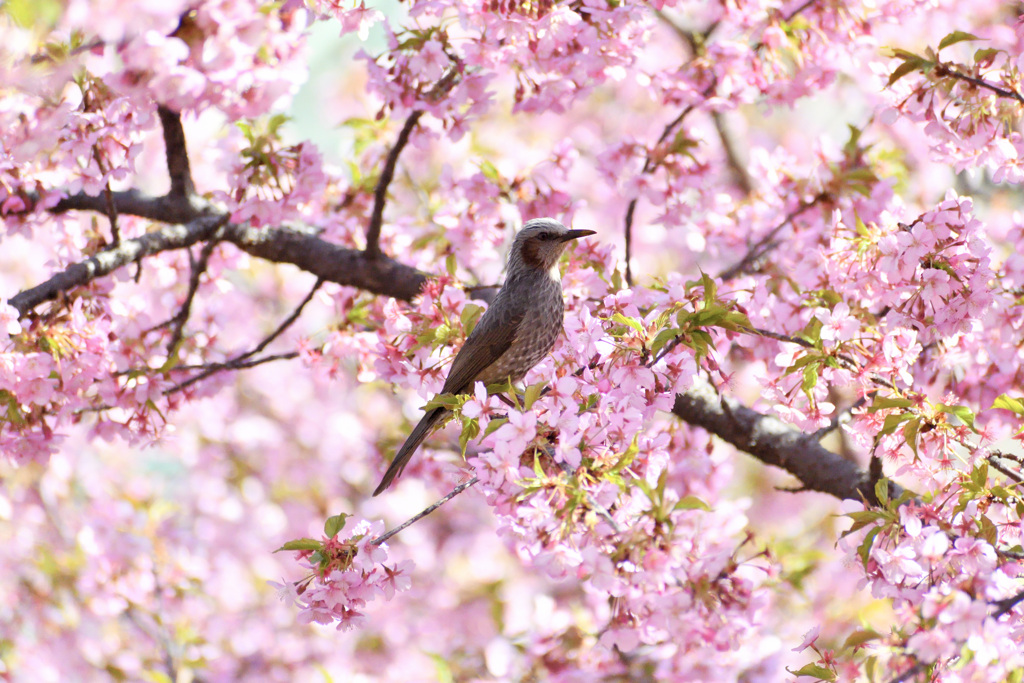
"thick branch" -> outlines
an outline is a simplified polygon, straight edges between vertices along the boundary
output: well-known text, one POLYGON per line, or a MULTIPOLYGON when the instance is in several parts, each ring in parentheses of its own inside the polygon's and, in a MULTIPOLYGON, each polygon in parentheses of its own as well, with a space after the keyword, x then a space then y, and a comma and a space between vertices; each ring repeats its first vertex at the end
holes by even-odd
POLYGON ((225 228, 224 239, 250 254, 274 262, 292 264, 326 281, 359 288, 403 300, 409 300, 418 294, 428 275, 382 255, 374 259, 364 252, 343 247, 320 239, 313 231, 296 228, 253 228, 231 224, 225 228))
MULTIPOLYGON (((297 228, 255 228, 228 224, 220 238, 255 256, 279 263, 290 263, 327 281, 363 289, 407 301, 418 294, 428 275, 384 256, 374 258, 362 251, 347 248, 322 240, 312 230, 297 228)), ((9 301, 23 315, 42 302, 55 298, 57 294, 87 283, 135 260, 166 250, 184 248, 211 238, 217 226, 227 220, 226 216, 205 213, 194 206, 187 197, 150 197, 134 192, 117 192, 112 194, 119 213, 164 222, 180 222, 186 224, 166 226, 74 265, 42 284, 18 294, 9 301)), ((88 210, 105 213, 105 198, 79 194, 62 200, 51 211, 58 213, 70 210, 88 210)))
MULTIPOLYGON (((111 193, 111 197, 118 214, 135 216, 166 223, 182 224, 194 221, 201 217, 210 215, 183 198, 173 196, 153 197, 132 190, 111 193)), ((106 197, 100 196, 92 196, 82 193, 63 198, 50 210, 54 213, 61 213, 72 210, 94 211, 106 215, 108 210, 106 197)))
POLYGON ((158 106, 158 112, 161 123, 165 145, 167 167, 171 185, 168 195, 172 197, 188 197, 195 193, 186 146, 184 131, 182 126, 180 114, 163 106, 158 106))
POLYGON ((225 218, 215 216, 207 216, 182 225, 171 225, 135 239, 122 241, 116 248, 103 251, 81 262, 75 264, 40 285, 21 292, 10 299, 9 304, 18 310, 20 315, 25 315, 37 305, 55 298, 61 293, 111 273, 121 267, 147 256, 166 250, 184 248, 211 238, 225 218))
MULTIPOLYGON (((874 500, 874 487, 869 474, 847 460, 821 446, 814 438, 773 417, 765 415, 744 406, 734 399, 721 396, 709 385, 701 384, 676 397, 672 413, 690 424, 704 429, 767 464, 782 468, 799 479, 805 489, 826 493, 841 499, 866 500, 874 500)), ((897 487, 893 495, 900 495, 897 487)))
POLYGON ((374 203, 370 221, 367 230, 367 241, 366 252, 372 258, 376 258, 381 255, 379 243, 388 186, 393 178, 399 155, 407 144, 413 129, 422 115, 422 110, 412 111, 406 121, 394 145, 388 154, 376 186, 374 194, 374 203))

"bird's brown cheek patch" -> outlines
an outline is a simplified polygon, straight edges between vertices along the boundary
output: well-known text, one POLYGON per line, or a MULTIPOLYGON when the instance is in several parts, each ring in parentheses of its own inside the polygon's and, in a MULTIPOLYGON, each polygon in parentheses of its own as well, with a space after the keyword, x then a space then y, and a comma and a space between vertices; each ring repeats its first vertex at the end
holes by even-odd
POLYGON ((524 265, 534 268, 540 268, 542 264, 539 252, 539 246, 537 242, 531 239, 526 241, 523 245, 522 250, 522 258, 524 265))

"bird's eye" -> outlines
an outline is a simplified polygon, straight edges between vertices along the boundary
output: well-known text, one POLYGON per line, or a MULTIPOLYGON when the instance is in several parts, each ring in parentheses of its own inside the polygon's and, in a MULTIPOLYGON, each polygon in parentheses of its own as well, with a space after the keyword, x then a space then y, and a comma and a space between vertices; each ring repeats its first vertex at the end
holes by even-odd
POLYGON ((538 238, 543 241, 550 241, 554 236, 553 234, 548 232, 538 234, 538 238))

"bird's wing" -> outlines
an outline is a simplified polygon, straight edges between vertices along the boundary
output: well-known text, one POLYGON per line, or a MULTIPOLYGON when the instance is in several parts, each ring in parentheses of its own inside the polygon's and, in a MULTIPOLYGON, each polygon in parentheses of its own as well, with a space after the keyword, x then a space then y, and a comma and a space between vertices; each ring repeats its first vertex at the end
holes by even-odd
POLYGON ((477 324, 456 356, 441 393, 457 394, 469 391, 474 380, 483 370, 496 361, 510 348, 517 336, 524 317, 524 307, 515 305, 510 301, 502 303, 496 298, 477 324))

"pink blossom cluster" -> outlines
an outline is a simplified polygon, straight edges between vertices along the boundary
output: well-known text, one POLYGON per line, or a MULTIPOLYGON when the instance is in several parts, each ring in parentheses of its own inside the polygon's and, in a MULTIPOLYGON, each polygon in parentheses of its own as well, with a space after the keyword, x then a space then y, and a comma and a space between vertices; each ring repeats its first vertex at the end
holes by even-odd
POLYGON ((375 680, 785 680, 1015 680, 1022 662, 1021 529, 1024 223, 1018 213, 1021 26, 1012 7, 963 2, 600 2, 416 0, 393 11, 356 1, 71 2, 0 6, 0 494, 0 673, 15 680, 293 680, 318 676, 375 680), (431 437, 387 495, 368 495, 500 282, 505 245, 523 220, 549 215, 599 233, 575 245, 559 267, 567 305, 563 336, 505 403, 482 387, 452 400, 452 423, 431 437), (161 235, 166 196, 133 208, 167 188, 167 157, 187 159, 197 192, 186 200, 242 226, 350 250, 362 266, 373 207, 383 201, 379 262, 432 276, 411 302, 330 281, 309 293, 318 276, 252 256, 231 240, 164 249, 29 306, 14 297, 76 265, 108 260, 124 242, 161 235), (790 437, 784 460, 799 462, 802 444, 816 444, 861 469, 876 496, 842 503, 746 456, 673 413, 677 395, 702 387, 771 420, 749 450, 790 437), (343 145, 318 145, 290 101, 308 75, 323 35, 339 36, 357 57, 322 59, 331 81, 312 98, 340 124, 343 145), (475 475, 476 484, 382 545, 376 539, 475 475), (370 521, 312 540, 329 509, 370 521), (162 119, 180 112, 186 146, 166 149, 162 119), (414 111, 423 111, 402 149, 395 140, 414 111), (378 185, 390 153, 399 156, 391 185, 378 185), (95 208, 56 213, 61 201, 95 208))
POLYGON ((100 410, 102 416, 93 426, 94 433, 101 438, 121 437, 136 443, 144 443, 156 437, 163 429, 164 422, 155 406, 157 401, 163 402, 162 391, 170 385, 165 379, 132 369, 142 362, 141 349, 120 340, 113 332, 112 318, 116 312, 128 312, 116 304, 106 311, 84 298, 77 298, 65 315, 53 320, 18 323, 17 311, 8 305, 2 306, 6 329, 0 340, 0 394, 3 398, 5 427, 0 437, 3 452, 17 462, 45 462, 59 446, 69 428, 80 421, 85 413, 100 410))
POLYGON ((307 26, 306 10, 297 2, 272 4, 256 0, 218 0, 198 3, 150 3, 142 12, 136 11, 112 24, 109 13, 98 11, 67 14, 70 31, 78 30, 101 41, 94 67, 108 85, 127 94, 149 99, 154 91, 168 94, 160 103, 179 111, 200 111, 213 106, 231 118, 261 115, 282 99, 293 94, 302 70, 302 35, 307 26))
POLYGON ((889 106, 881 111, 882 121, 889 124, 902 117, 923 125, 933 157, 951 165, 958 171, 970 168, 989 169, 994 182, 1019 184, 1024 178, 1021 161, 1024 141, 1019 131, 1007 130, 1021 115, 1024 96, 1020 85, 1021 49, 1024 44, 1024 22, 1019 20, 1012 26, 995 26, 978 36, 966 32, 950 33, 924 55, 907 51, 896 51, 893 56, 904 64, 907 74, 891 83, 889 106))
POLYGON ((242 151, 242 157, 248 159, 247 163, 238 167, 229 181, 232 190, 227 202, 233 209, 230 220, 255 227, 293 222, 320 213, 319 206, 329 181, 323 170, 321 157, 317 148, 305 143, 289 146, 279 146, 264 138, 250 137, 251 146, 242 151))
POLYGON ((378 596, 390 601, 399 591, 408 590, 411 584, 408 574, 412 564, 407 561, 389 567, 384 564, 388 556, 386 544, 377 544, 376 539, 385 530, 382 522, 370 523, 365 521, 356 525, 348 538, 326 537, 316 551, 306 550, 299 555, 313 572, 309 579, 299 584, 275 584, 282 595, 300 606, 299 621, 304 623, 335 624, 338 630, 349 630, 364 623, 365 614, 359 611, 378 596))

